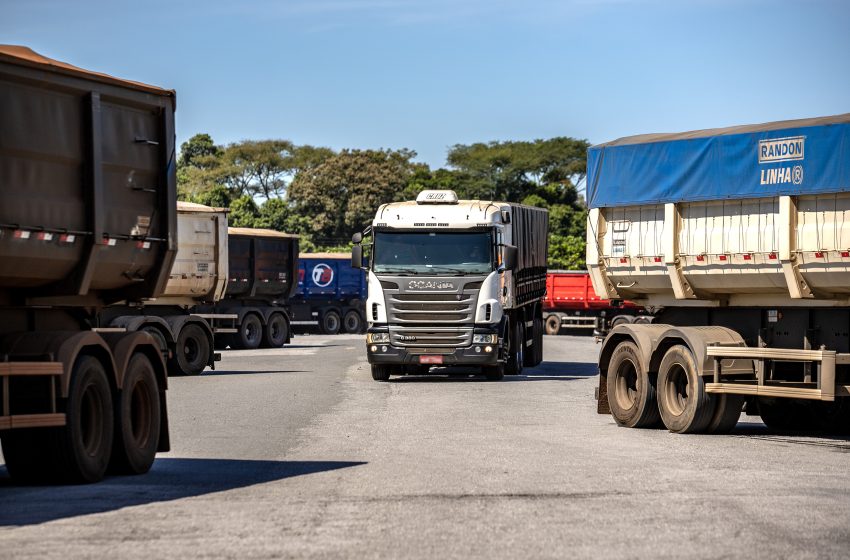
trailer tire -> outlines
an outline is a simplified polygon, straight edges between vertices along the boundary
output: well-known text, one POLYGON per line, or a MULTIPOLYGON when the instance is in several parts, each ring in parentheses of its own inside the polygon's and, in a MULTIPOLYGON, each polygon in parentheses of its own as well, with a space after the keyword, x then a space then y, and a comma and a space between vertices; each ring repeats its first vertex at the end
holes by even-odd
POLYGON ((628 315, 618 315, 613 318, 611 322, 611 329, 619 325, 624 324, 628 324, 633 322, 632 317, 628 315))
POLYGON ((234 335, 234 340, 237 348, 244 349, 255 349, 259 347, 262 341, 262 334, 263 330, 260 318, 254 313, 249 313, 244 316, 241 323, 238 328, 239 332, 234 335))
POLYGON ((334 335, 339 333, 341 326, 340 314, 333 310, 329 310, 322 315, 321 325, 321 329, 324 334, 334 335))
POLYGON ((286 319, 282 313, 275 312, 271 314, 266 325, 263 330, 263 346, 270 348, 280 348, 284 346, 288 335, 288 325, 286 319))
POLYGON ((378 381, 384 382, 389 380, 392 370, 392 366, 387 364, 371 364, 371 372, 373 380, 378 381))
POLYGON ((149 324, 141 328, 139 332, 144 332, 150 335, 156 342, 160 349, 163 360, 167 362, 170 358, 170 352, 165 334, 157 327, 149 324))
POLYGON ((713 416, 706 429, 706 433, 713 434, 727 434, 735 428, 742 412, 745 398, 743 395, 722 394, 714 397, 716 401, 716 407, 713 416))
POLYGON ((674 345, 665 354, 659 367, 657 385, 659 409, 663 423, 673 433, 693 433, 705 430, 713 418, 717 402, 706 392, 704 379, 699 373, 691 350, 683 345, 674 345))
POLYGON ((174 359, 170 362, 169 373, 173 375, 188 375, 193 376, 201 374, 210 362, 211 345, 206 333, 200 326, 190 323, 184 325, 177 337, 174 359))
POLYGON ((161 420, 159 390, 154 369, 148 357, 138 352, 131 358, 124 376, 123 388, 118 395, 115 419, 115 434, 110 471, 121 474, 142 474, 148 472, 154 460, 158 446, 161 420))
POLYGON ((618 425, 631 428, 648 428, 657 426, 660 419, 656 396, 656 388, 651 377, 642 367, 637 346, 632 341, 624 341, 619 343, 612 353, 608 366, 607 385, 608 400, 612 417, 618 425))
POLYGON ((560 333, 561 327, 561 320, 559 316, 554 314, 551 314, 546 317, 545 322, 545 330, 547 335, 556 335, 560 333))
POLYGON ((520 317, 513 324, 510 333, 511 338, 507 362, 503 369, 503 375, 522 375, 524 364, 525 346, 524 341, 525 337, 524 332, 524 324, 520 317))
POLYGON ((482 372, 485 377, 487 381, 501 381, 504 377, 505 373, 503 365, 495 365, 491 366, 485 366, 482 368, 482 372))
POLYGON ((346 312, 343 319, 344 328, 346 333, 353 334, 361 333, 363 329, 363 321, 358 311, 352 309, 346 312))
POLYGON ((537 315, 534 320, 534 337, 535 355, 534 366, 538 366, 542 363, 544 358, 543 353, 543 347, 544 323, 542 315, 537 315))

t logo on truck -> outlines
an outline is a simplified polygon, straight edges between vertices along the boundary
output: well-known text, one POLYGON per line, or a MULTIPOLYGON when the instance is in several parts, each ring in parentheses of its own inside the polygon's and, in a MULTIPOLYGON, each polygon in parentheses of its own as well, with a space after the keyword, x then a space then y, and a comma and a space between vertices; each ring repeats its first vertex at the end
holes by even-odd
POLYGON ((333 269, 328 265, 324 263, 320 263, 313 268, 312 277, 313 282, 319 287, 327 287, 333 280, 333 269))

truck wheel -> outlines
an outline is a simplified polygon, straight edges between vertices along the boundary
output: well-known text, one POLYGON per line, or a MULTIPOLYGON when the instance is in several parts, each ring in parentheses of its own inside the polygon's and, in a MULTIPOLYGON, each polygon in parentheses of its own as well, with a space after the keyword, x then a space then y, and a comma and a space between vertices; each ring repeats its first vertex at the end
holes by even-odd
POLYGON ((236 347, 243 349, 255 349, 260 346, 262 339, 262 325, 259 317, 255 313, 250 313, 244 317, 239 327, 239 331, 235 336, 236 347))
POLYGON ((669 349, 663 358, 659 368, 657 384, 659 409, 665 426, 673 433, 693 433, 705 430, 711 421, 717 404, 705 390, 704 378, 699 374, 691 351, 685 345, 675 345, 669 349))
POLYGON ((350 310, 344 314, 343 321, 345 332, 351 334, 356 334, 362 332, 363 321, 359 313, 355 310, 350 310))
POLYGON ((545 322, 545 330, 547 335, 556 335, 560 333, 561 327, 561 321, 559 316, 552 314, 546 317, 545 322))
POLYGON ((158 445, 160 429, 160 402, 158 385, 153 367, 147 356, 137 353, 131 359, 124 377, 124 387, 120 393, 116 409, 116 424, 112 458, 110 468, 114 472, 122 474, 142 474, 148 472, 154 460, 158 445))
POLYGON ((534 335, 535 357, 533 365, 535 366, 540 365, 543 361, 543 346, 544 322, 542 316, 536 316, 534 320, 534 335))
POLYGON ((494 366, 485 366, 482 368, 482 372, 488 381, 499 381, 503 379, 505 374, 503 365, 496 365, 494 366))
POLYGON ((632 319, 631 316, 625 315, 618 315, 612 319, 611 324, 612 329, 619 325, 632 323, 632 319))
POLYGON ((65 426, 56 428, 12 431, 2 436, 3 451, 7 469, 15 480, 27 482, 53 482, 86 483, 102 480, 108 466, 113 444, 113 412, 111 391, 103 365, 95 357, 83 355, 77 359, 72 372, 68 399, 64 403, 67 422, 65 426))
POLYGON ((618 425, 633 428, 647 428, 657 426, 660 419, 656 397, 656 389, 649 375, 642 367, 637 346, 633 342, 624 341, 619 343, 613 352, 608 366, 607 385, 608 400, 612 417, 618 425))
POLYGON ((371 371, 373 380, 378 381, 388 381, 390 377, 391 373, 391 366, 386 364, 371 364, 371 371))
POLYGON ((321 327, 324 334, 334 335, 339 333, 341 325, 340 315, 335 311, 331 310, 324 313, 322 317, 321 327))
POLYGON ((170 357, 170 352, 168 347, 168 343, 164 334, 159 328, 151 325, 146 325, 139 331, 149 334, 156 342, 162 355, 164 361, 167 362, 170 357))
POLYGON ((190 323, 183 326, 177 338, 174 360, 170 362, 169 374, 175 373, 179 375, 200 375, 210 362, 211 345, 204 330, 198 325, 190 323))
POLYGON ((745 397, 741 395, 722 394, 715 396, 716 406, 713 416, 706 429, 706 433, 713 434, 727 434, 735 428, 742 412, 745 397))
POLYGON ((521 320, 517 320, 514 324, 510 334, 512 336, 507 363, 505 365, 503 374, 508 375, 521 375, 523 371, 525 350, 525 346, 524 341, 525 337, 524 332, 524 324, 521 320))
POLYGON ((288 332, 286 318, 280 313, 273 313, 269 318, 268 322, 263 331, 263 341, 265 347, 272 348, 279 348, 284 346, 288 332))

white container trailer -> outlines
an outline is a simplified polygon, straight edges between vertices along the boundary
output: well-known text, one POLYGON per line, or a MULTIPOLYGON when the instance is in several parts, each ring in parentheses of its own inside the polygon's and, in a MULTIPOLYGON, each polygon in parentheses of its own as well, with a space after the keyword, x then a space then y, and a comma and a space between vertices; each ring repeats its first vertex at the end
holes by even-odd
POLYGON ((104 309, 99 316, 100 331, 146 332, 156 339, 167 362, 169 375, 198 375, 208 366, 212 367, 219 356, 214 353, 214 335, 237 332, 234 325, 237 315, 224 313, 194 313, 196 306, 215 303, 223 297, 227 286, 228 270, 228 239, 227 208, 217 208, 186 202, 177 202, 178 251, 162 295, 156 298, 122 303, 104 309))
POLYGON ((599 412, 610 412, 618 423, 633 428, 663 423, 673 432, 723 432, 734 427, 745 403, 747 414, 759 414, 770 428, 850 431, 850 318, 850 114, 831 117, 674 134, 658 134, 626 138, 591 148, 588 155, 588 197, 587 262, 596 292, 612 299, 630 299, 654 312, 655 324, 618 326, 606 337, 600 355, 599 412))

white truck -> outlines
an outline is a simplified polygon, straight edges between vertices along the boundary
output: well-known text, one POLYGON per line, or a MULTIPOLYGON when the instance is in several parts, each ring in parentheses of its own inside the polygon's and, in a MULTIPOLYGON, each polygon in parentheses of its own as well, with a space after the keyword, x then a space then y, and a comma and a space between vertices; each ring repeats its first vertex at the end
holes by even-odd
POLYGON ((613 300, 631 300, 653 312, 655 323, 618 325, 605 337, 599 359, 598 412, 611 414, 618 424, 634 428, 664 424, 671 432, 727 432, 735 426, 744 407, 774 429, 821 429, 830 432, 850 431, 850 268, 850 114, 675 134, 654 134, 625 138, 590 148, 588 155, 588 196, 587 261, 595 292, 613 300))
POLYGON ((520 374, 525 366, 534 366, 542 362, 542 336, 544 331, 542 304, 546 282, 548 210, 511 203, 476 200, 459 200, 453 191, 429 190, 421 192, 415 201, 384 204, 380 206, 371 225, 364 232, 353 235, 352 267, 367 269, 367 354, 374 380, 385 381, 392 375, 427 373, 431 366, 479 366, 487 379, 500 380, 504 374, 520 374), (364 260, 364 245, 369 249, 364 260))

